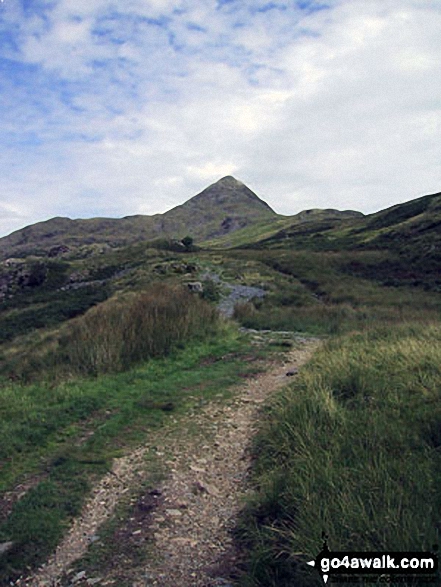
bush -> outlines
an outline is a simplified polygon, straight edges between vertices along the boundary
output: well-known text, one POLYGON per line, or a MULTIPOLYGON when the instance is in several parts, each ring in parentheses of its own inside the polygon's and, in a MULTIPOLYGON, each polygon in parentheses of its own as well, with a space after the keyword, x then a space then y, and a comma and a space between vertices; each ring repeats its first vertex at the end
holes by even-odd
POLYGON ((206 279, 202 284, 203 287, 202 298, 208 301, 214 302, 218 302, 221 298, 220 289, 218 285, 214 281, 210 279, 206 279))

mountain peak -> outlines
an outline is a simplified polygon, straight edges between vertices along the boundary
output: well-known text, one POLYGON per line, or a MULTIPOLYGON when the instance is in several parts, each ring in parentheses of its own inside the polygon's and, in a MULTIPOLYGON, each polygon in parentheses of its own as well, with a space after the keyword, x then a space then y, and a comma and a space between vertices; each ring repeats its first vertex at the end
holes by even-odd
POLYGON ((165 213, 162 218, 169 234, 180 234, 181 230, 186 234, 196 235, 201 233, 202 226, 205 238, 214 238, 244 227, 252 223, 273 218, 276 214, 267 203, 262 200, 244 184, 232 176, 226 176, 206 188, 201 192, 184 203, 165 213), (177 226, 179 230, 171 227, 177 226))
MULTIPOLYGON (((182 205, 185 206, 211 206, 233 208, 239 207, 245 205, 251 214, 251 210, 263 212, 267 214, 269 213, 274 215, 275 213, 267 203, 262 200, 250 189, 242 182, 231 176, 225 176, 209 186, 182 205)), ((234 213, 234 210, 228 210, 228 213, 234 213)))
POLYGON ((164 213, 149 217, 140 215, 117 219, 105 219, 71 220, 64 218, 57 218, 35 224, 15 232, 0 241, 0 258, 15 256, 19 253, 31 254, 36 249, 49 250, 54 247, 64 245, 71 247, 94 243, 103 243, 121 246, 139 240, 148 240, 160 237, 179 238, 190 235, 200 241, 221 236, 245 227, 253 223, 269 220, 277 216, 268 204, 262 200, 242 182, 230 175, 220 179, 184 203, 164 213))
POLYGON ((229 175, 222 178, 213 184, 211 185, 227 188, 233 188, 235 189, 244 186, 244 184, 232 176, 230 175, 229 175))

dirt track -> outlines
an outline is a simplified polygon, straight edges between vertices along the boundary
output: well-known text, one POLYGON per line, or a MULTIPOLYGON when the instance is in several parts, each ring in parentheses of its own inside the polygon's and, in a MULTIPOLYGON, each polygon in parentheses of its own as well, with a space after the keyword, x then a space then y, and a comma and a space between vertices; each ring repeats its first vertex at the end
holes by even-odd
MULTIPOLYGON (((132 538, 140 543, 149 542, 152 554, 146 569, 125 569, 124 575, 129 577, 133 587, 159 586, 164 587, 229 587, 234 578, 238 561, 230 533, 247 492, 246 478, 250 463, 248 447, 255 429, 261 404, 275 391, 290 382, 287 372, 293 371, 308 359, 317 346, 319 341, 302 339, 298 348, 287 353, 282 361, 270 363, 266 371, 246 381, 236 392, 231 400, 210 403, 200 411, 188 414, 173 425, 166 427, 155 445, 156 454, 163 458, 169 470, 169 477, 156 491, 145 496, 144 510, 149 512, 132 532, 132 538)), ((112 472, 105 476, 97 486, 71 530, 47 564, 31 577, 18 581, 16 585, 37 587, 61 585, 60 578, 75 560, 82 556, 96 536, 100 526, 113 512, 119 500, 137 484, 141 484, 146 452, 151 450, 152 446, 143 446, 126 456, 115 461, 112 472)), ((75 585, 118 585, 114 568, 111 573, 102 575, 96 580, 85 575, 76 578, 75 585)))

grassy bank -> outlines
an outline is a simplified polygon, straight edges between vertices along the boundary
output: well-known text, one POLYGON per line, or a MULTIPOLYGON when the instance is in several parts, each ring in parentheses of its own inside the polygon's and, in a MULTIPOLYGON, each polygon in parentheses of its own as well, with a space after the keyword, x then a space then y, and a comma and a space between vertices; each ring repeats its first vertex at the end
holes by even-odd
POLYGON ((216 310, 202 299, 189 293, 185 287, 156 284, 139 293, 126 294, 112 298, 90 309, 83 315, 66 323, 45 347, 44 343, 35 350, 23 344, 21 352, 11 359, 4 361, 1 367, 3 373, 16 380, 29 381, 43 377, 52 381, 73 377, 123 371, 152 357, 167 356, 173 349, 181 347, 191 340, 205 338, 215 333, 219 323, 216 310))
POLYGON ((330 340, 298 377, 268 408, 254 447, 256 459, 254 469, 255 498, 244 514, 239 534, 241 542, 249 552, 247 577, 243 579, 243 585, 281 587, 321 585, 303 562, 315 558, 321 548, 321 535, 324 530, 329 536, 330 550, 369 551, 427 551, 439 542, 441 499, 441 409, 440 405, 441 347, 441 327, 417 324, 391 328, 378 328, 330 340))

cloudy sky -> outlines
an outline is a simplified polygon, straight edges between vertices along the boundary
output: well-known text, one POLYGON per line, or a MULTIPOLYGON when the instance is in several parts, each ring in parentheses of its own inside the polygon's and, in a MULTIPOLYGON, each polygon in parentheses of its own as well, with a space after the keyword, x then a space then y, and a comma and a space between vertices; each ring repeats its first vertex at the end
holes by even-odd
POLYGON ((48 217, 120 216, 163 212, 189 198, 224 175, 235 175, 281 214, 292 214, 311 207, 347 208, 370 212, 426 194, 441 191, 441 6, 440 0, 0 0, 0 131, 0 236, 48 217))

